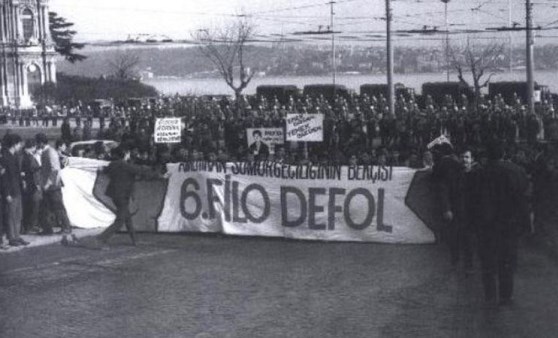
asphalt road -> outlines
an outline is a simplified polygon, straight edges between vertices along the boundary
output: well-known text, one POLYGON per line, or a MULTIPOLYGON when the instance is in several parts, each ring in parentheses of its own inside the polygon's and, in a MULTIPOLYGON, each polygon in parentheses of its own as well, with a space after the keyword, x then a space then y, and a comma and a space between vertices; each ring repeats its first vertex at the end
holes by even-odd
POLYGON ((103 251, 54 245, 32 248, 0 256, 0 337, 258 337, 556 337, 558 330, 558 294, 556 290, 558 271, 556 263, 530 245, 522 245, 516 285, 515 305, 509 307, 486 307, 483 302, 479 272, 466 278, 462 270, 449 267, 446 249, 438 245, 391 245, 348 243, 332 243, 232 237, 141 234, 138 248, 130 247, 128 237, 122 234, 115 237, 110 250, 103 251))

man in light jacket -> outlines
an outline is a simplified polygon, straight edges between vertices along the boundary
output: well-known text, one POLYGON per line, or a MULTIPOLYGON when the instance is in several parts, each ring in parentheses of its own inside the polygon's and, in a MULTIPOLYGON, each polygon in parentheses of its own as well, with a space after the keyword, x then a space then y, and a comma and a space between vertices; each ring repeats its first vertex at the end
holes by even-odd
MULTIPOLYGON (((71 226, 63 203, 62 190, 63 185, 60 174, 61 168, 61 159, 57 150, 53 148, 48 144, 48 140, 45 134, 39 132, 35 138, 37 149, 42 150, 41 159, 41 187, 43 191, 43 198, 45 202, 45 208, 54 213, 57 223, 62 227, 61 234, 71 234, 71 226)), ((52 225, 47 222, 43 222, 43 233, 50 234, 53 232, 52 225)), ((45 215, 46 210, 42 210, 43 216, 45 215)), ((41 217, 44 221, 45 217, 41 217)))

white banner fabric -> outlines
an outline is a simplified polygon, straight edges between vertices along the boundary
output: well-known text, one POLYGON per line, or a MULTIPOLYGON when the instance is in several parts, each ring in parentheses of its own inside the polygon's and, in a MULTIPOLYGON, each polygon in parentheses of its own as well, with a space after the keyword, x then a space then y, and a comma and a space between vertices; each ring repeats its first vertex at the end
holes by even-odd
POLYGON ((64 185, 62 191, 64 204, 71 224, 80 228, 89 228, 108 227, 115 220, 115 215, 102 203, 94 196, 94 189, 97 177, 97 170, 106 166, 109 162, 75 157, 70 157, 68 165, 61 171, 61 175, 64 185))
POLYGON ((434 243, 434 234, 405 204, 405 198, 415 172, 411 169, 370 166, 349 167, 345 166, 292 166, 276 163, 263 163, 259 165, 244 163, 213 164, 205 162, 168 164, 170 176, 163 209, 158 221, 158 230, 165 232, 195 231, 200 232, 222 232, 233 235, 261 236, 321 240, 382 242, 387 243, 434 243))

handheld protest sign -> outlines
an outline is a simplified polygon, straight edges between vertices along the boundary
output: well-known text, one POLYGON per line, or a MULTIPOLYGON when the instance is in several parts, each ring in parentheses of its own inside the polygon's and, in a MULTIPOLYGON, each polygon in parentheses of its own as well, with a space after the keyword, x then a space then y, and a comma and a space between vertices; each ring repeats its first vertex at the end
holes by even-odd
POLYGON ((250 150, 257 147, 253 145, 258 141, 261 142, 267 146, 269 146, 270 153, 274 154, 275 145, 284 145, 284 133, 282 128, 247 128, 246 131, 247 146, 250 150))
POLYGON ((287 114, 286 125, 286 141, 305 142, 323 142, 323 126, 324 114, 287 114))
POLYGON ((155 124, 154 133, 154 137, 155 143, 181 143, 181 138, 182 124, 180 118, 157 118, 155 124))

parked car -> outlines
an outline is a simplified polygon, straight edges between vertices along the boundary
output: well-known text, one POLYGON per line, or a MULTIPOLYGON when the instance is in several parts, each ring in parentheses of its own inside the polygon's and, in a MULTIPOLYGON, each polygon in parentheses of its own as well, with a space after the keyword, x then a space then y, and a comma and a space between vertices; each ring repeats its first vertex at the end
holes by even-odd
POLYGON ((69 147, 68 151, 72 156, 76 156, 82 150, 86 150, 94 148, 96 143, 102 142, 103 146, 107 152, 117 147, 119 143, 113 140, 89 140, 87 141, 82 141, 72 142, 69 147))

